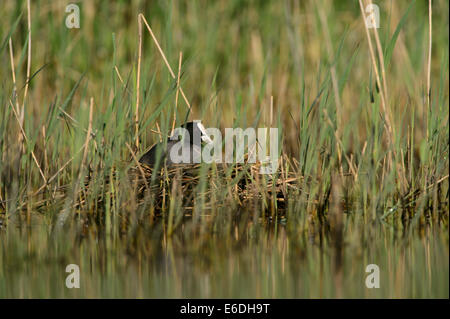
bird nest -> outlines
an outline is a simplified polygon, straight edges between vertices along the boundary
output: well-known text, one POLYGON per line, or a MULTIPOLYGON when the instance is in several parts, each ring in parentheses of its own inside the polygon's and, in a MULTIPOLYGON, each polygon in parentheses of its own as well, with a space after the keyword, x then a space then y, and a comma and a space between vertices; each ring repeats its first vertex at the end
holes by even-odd
POLYGON ((245 206, 252 202, 266 199, 269 202, 276 202, 277 208, 285 207, 288 197, 289 190, 296 187, 298 178, 293 174, 285 174, 281 172, 271 175, 264 175, 259 173, 261 163, 246 163, 244 164, 178 164, 156 170, 149 166, 142 164, 131 167, 128 172, 129 180, 136 192, 136 196, 141 204, 151 199, 156 210, 163 208, 168 197, 178 196, 184 209, 192 209, 195 205, 196 199, 201 198, 211 208, 226 205, 227 200, 233 200, 239 205, 245 206))

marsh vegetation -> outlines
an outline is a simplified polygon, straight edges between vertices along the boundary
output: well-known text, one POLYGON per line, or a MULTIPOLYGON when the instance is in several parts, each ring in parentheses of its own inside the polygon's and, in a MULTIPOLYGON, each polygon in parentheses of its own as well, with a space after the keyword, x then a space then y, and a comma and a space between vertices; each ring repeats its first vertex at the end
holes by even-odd
POLYGON ((367 1, 98 1, 80 1, 80 28, 66 28, 65 1, 5 1, 1 2, 0 41, 0 298, 66 297, 143 298, 203 297, 332 298, 449 298, 449 160, 448 1, 388 1, 380 2, 380 29, 367 29, 364 20, 367 1), (187 120, 201 119, 204 127, 277 127, 279 132, 279 167, 275 174, 257 174, 258 163, 221 165, 207 164, 158 171, 136 164, 139 157, 172 131, 174 118, 177 127, 187 120), (80 289, 65 288, 66 267, 69 263, 80 266, 80 289), (369 263, 380 267, 380 289, 368 289, 365 283, 369 263), (173 71, 169 70, 145 22, 151 29, 173 71))

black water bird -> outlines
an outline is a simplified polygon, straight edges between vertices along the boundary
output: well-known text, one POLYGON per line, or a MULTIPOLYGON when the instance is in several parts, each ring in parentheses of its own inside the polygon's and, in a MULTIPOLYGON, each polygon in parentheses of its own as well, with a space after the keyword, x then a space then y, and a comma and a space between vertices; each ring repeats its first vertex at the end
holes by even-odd
POLYGON ((174 164, 185 164, 194 163, 196 157, 201 158, 202 145, 205 143, 209 144, 213 142, 207 133, 201 121, 195 120, 196 121, 184 123, 180 128, 175 129, 172 135, 168 138, 166 143, 162 142, 156 144, 140 158, 139 162, 154 167, 159 161, 159 167, 163 166, 164 162, 168 167, 174 164), (183 149, 188 151, 183 157, 180 152, 183 149))

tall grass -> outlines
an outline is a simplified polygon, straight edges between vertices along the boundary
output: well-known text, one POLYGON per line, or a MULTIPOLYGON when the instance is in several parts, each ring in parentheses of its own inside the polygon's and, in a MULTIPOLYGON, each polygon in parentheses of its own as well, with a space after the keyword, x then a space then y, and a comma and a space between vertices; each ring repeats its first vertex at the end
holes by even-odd
POLYGON ((0 106, 0 297, 425 297, 448 297, 448 207, 449 203, 448 66, 448 2, 392 2, 380 3, 380 29, 366 29, 363 16, 366 2, 290 1, 273 2, 241 1, 80 2, 81 29, 65 28, 65 3, 50 1, 7 1, 1 6, 0 51, 0 106), (178 126, 188 119, 201 119, 206 127, 279 127, 280 169, 271 177, 252 173, 252 166, 222 170, 214 165, 202 165, 189 193, 180 175, 172 180, 166 171, 160 180, 155 173, 142 185, 129 175, 130 169, 145 175, 135 162, 150 146, 172 132, 174 115, 178 126), (80 264, 83 282, 79 291, 64 288, 65 265, 80 264), (382 273, 381 289, 367 289, 364 284, 366 264, 378 264, 382 273), (138 14, 142 13, 156 38, 140 20, 138 14))

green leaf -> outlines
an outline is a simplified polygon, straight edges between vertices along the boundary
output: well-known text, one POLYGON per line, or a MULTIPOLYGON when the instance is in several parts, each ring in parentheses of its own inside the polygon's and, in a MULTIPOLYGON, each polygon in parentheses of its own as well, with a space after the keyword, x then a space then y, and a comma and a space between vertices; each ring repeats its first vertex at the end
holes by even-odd
POLYGON ((411 9, 415 3, 415 0, 411 2, 411 3, 408 7, 397 26, 395 31, 389 43, 386 48, 385 53, 385 68, 389 65, 395 45, 400 32, 402 28, 406 21, 406 19, 411 9))

